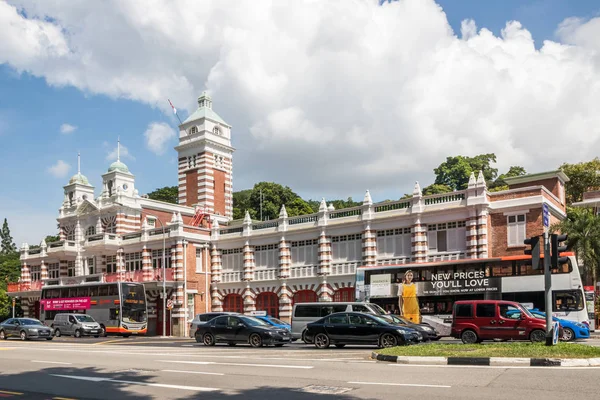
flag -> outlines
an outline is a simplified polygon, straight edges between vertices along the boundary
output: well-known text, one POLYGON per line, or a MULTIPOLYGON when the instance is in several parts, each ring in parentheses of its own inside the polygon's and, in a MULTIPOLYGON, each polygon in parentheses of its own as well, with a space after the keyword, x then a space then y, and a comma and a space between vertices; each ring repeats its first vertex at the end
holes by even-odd
POLYGON ((168 99, 169 103, 171 106, 173 110, 174 114, 177 114, 177 110, 176 109, 171 102, 170 99, 168 99))

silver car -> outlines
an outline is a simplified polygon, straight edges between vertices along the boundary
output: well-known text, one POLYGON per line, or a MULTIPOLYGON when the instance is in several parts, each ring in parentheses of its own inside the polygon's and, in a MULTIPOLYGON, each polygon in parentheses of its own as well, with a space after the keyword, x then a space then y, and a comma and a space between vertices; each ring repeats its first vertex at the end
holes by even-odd
POLYGON ((52 330, 37 319, 29 318, 10 318, 0 324, 0 339, 5 340, 11 337, 19 337, 22 341, 37 338, 41 339, 52 340, 52 330))
POLYGON ((54 330, 54 336, 59 337, 62 335, 71 335, 78 338, 84 335, 98 337, 103 333, 102 328, 91 316, 84 314, 80 314, 62 313, 55 316, 52 326, 54 330))

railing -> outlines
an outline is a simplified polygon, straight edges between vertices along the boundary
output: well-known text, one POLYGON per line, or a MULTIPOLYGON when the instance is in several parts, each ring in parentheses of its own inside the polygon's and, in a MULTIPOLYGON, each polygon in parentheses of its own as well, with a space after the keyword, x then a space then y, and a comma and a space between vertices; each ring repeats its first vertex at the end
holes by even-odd
POLYGON ((33 281, 29 283, 8 283, 7 286, 7 292, 12 293, 18 292, 33 291, 40 291, 43 285, 43 281, 33 281))
POLYGON ((375 211, 376 213, 403 209, 410 208, 411 204, 410 201, 397 201, 395 202, 387 202, 382 204, 376 205, 375 206, 375 211))
POLYGON ((362 215, 362 209, 360 208, 353 208, 351 209, 345 209, 337 211, 333 211, 329 213, 329 219, 343 218, 346 217, 354 216, 358 216, 362 215))
POLYGON ((430 262, 441 261, 445 261, 458 260, 466 258, 466 254, 465 251, 455 251, 453 252, 449 252, 437 254, 429 255, 427 257, 427 261, 430 262))
POLYGON ((51 250, 53 248, 63 247, 65 242, 66 241, 55 241, 57 242, 53 242, 48 246, 51 250))
POLYGON ((234 233, 239 233, 243 232, 243 227, 236 227, 234 228, 223 229, 218 232, 222 235, 234 233))
POLYGON ((425 198, 425 205, 429 205, 440 204, 458 201, 465 199, 465 192, 459 193, 449 193, 437 195, 430 197, 425 198))
POLYGON ((99 234, 91 235, 86 238, 88 239, 86 239, 88 243, 101 240, 104 238, 104 234, 102 233, 99 234))
POLYGON ((41 249, 35 249, 31 250, 31 248, 28 253, 30 255, 40 254, 41 253, 41 249))
POLYGON ((280 226, 279 225, 278 221, 266 221, 268 222, 259 223, 255 225, 252 225, 252 230, 258 230, 271 228, 276 227, 280 226))
POLYGON ((136 271, 127 271, 119 273, 108 273, 104 275, 104 281, 112 283, 112 282, 116 282, 120 281, 125 282, 144 282, 143 271, 141 270, 136 271))
MULTIPOLYGON (((152 278, 149 280, 151 281, 163 282, 163 272, 162 268, 157 268, 152 270, 152 278)), ((165 281, 175 281, 175 268, 165 268, 165 281)))
POLYGON ((223 274, 222 272, 221 283, 241 282, 241 272, 224 272, 223 274))
POLYGON ((288 221, 288 225, 293 225, 306 223, 319 221, 318 220, 318 216, 317 214, 314 214, 310 215, 291 218, 288 221))
POLYGON ((381 258, 377 260, 377 265, 389 265, 406 264, 411 262, 411 257, 406 257, 386 258, 381 258))
POLYGON ((336 263, 331 265, 331 275, 344 275, 355 274, 358 263, 354 262, 350 263, 336 263))
POLYGON ((294 267, 290 268, 290 278, 316 277, 316 266, 306 266, 304 267, 294 267))
POLYGON ((254 280, 259 281, 273 280, 277 279, 277 269, 268 269, 264 270, 255 270, 254 275, 254 280))
POLYGON ((168 234, 170 231, 171 230, 166 227, 164 228, 157 228, 149 231, 148 234, 149 236, 153 236, 165 234, 168 234))
POLYGON ((137 232, 139 233, 134 233, 124 234, 122 237, 123 240, 127 240, 132 239, 141 238, 142 234, 141 232, 137 232))

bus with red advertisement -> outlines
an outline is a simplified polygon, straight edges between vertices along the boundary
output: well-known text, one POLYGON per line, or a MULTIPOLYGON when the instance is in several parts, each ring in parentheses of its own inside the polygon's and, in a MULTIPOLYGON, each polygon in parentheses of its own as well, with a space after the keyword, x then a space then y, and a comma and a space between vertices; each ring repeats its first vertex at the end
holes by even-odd
POLYGON ((93 282, 74 285, 43 286, 40 303, 40 320, 44 321, 46 325, 51 326, 56 314, 61 313, 74 313, 87 314, 94 318, 102 327, 102 335, 115 334, 127 337, 131 335, 145 335, 147 331, 147 308, 144 283, 128 282, 101 283, 93 282))

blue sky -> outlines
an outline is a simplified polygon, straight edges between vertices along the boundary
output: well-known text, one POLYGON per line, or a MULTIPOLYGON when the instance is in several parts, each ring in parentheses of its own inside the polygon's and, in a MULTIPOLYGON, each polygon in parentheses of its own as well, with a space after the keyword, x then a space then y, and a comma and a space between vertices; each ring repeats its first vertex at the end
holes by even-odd
MULTIPOLYGON (((63 199, 62 187, 77 170, 77 151, 81 152, 83 173, 95 187, 98 196, 101 185, 100 175, 108 168, 107 154, 116 146, 118 136, 130 155, 122 158, 136 177, 136 185, 141 194, 166 185, 175 185, 177 180, 174 146, 175 140, 169 141, 165 154, 157 154, 149 150, 145 144, 144 133, 150 123, 163 122, 177 130, 177 121, 168 111, 167 97, 177 98, 177 90, 163 92, 157 97, 165 99, 160 108, 141 101, 124 99, 131 96, 109 96, 67 85, 49 85, 41 72, 38 78, 26 71, 19 72, 0 57, 0 156, 2 163, 0 178, 0 217, 8 217, 17 245, 24 241, 35 243, 47 234, 55 233, 57 211, 63 199), (65 177, 55 177, 47 169, 61 160, 71 165, 65 177), (61 133, 62 124, 69 124, 77 128, 69 133, 61 133)), ((459 34, 461 21, 470 18, 476 21, 478 28, 486 27, 498 36, 508 20, 519 20, 532 34, 538 49, 546 39, 556 40, 555 31, 559 23, 568 17, 594 18, 600 13, 600 1, 517 1, 439 0, 455 33, 459 34)), ((251 158, 254 150, 247 134, 242 139, 236 132, 246 132, 248 128, 243 126, 248 119, 236 112, 234 105, 224 106, 225 99, 216 97, 214 107, 224 119, 233 124, 233 143, 241 166, 234 161, 234 190, 249 188, 255 181, 276 179, 295 190, 293 178, 288 181, 268 175, 269 167, 257 168, 255 173, 243 172, 250 168, 245 162, 251 158)), ((299 184, 300 189, 296 189, 303 197, 319 198, 322 193, 331 197, 347 197, 362 198, 365 188, 337 189, 329 192, 321 187, 311 189, 299 184)), ((375 200, 396 197, 412 190, 412 178, 394 188, 380 191, 375 200)), ((182 121, 187 115, 190 103, 177 104, 182 121)), ((185 42, 185 36, 181 32, 178 42, 185 42)), ((193 90, 199 94, 201 83, 193 90)), ((208 79, 205 75, 199 82, 208 79)))

